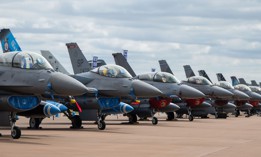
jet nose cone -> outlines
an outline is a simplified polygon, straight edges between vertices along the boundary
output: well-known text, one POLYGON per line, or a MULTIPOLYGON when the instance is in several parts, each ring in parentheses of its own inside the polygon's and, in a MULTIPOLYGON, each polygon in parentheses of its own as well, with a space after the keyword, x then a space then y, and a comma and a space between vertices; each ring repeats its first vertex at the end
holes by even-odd
POLYGON ((134 91, 135 96, 140 97, 154 97, 162 95, 162 92, 160 90, 153 86, 145 82, 138 80, 133 80, 132 86, 134 91))
POLYGON ((204 98, 205 96, 205 94, 204 94, 200 91, 194 88, 187 85, 184 85, 184 84, 180 86, 180 92, 179 97, 185 99, 193 99, 204 98))
POLYGON ((97 93, 97 90, 93 88, 88 88, 81 83, 75 79, 67 75, 57 72, 51 76, 50 80, 49 80, 51 84, 51 89, 56 93, 54 94, 67 96, 69 95, 73 96, 82 95, 86 93, 97 93))
POLYGON ((238 90, 234 90, 234 96, 236 100, 249 100, 250 98, 248 95, 243 92, 242 92, 238 90))
POLYGON ((124 106, 123 107, 122 109, 123 113, 129 113, 133 111, 135 109, 133 107, 125 103, 121 102, 120 101, 120 105, 124 106))
POLYGON ((252 92, 250 97, 251 97, 252 100, 261 101, 261 95, 257 93, 253 92, 252 92))
POLYGON ((228 99, 232 98, 233 95, 234 97, 234 94, 227 90, 217 86, 212 86, 212 90, 213 94, 214 97, 228 99))

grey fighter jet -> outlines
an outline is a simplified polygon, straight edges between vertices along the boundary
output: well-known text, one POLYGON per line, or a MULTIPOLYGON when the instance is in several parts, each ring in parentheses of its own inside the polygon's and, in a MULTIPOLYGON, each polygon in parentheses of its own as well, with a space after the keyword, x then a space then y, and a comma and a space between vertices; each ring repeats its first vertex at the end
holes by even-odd
MULTIPOLYGON (((196 76, 193 71, 189 65, 185 65, 184 68, 186 76, 188 79, 189 80, 185 81, 182 82, 197 89, 204 93, 210 99, 206 99, 212 104, 213 103, 224 105, 228 103, 226 100, 231 100, 234 94, 227 90, 212 84, 210 81, 205 78, 201 76, 196 76)), ((226 118, 226 115, 221 114, 221 115, 217 113, 216 116, 217 117, 222 117, 226 118)))
MULTIPOLYGON (((46 94, 40 95, 45 99, 50 99, 52 100, 41 101, 40 105, 32 110, 24 112, 19 112, 18 116, 19 115, 25 116, 30 118, 29 124, 31 129, 32 128, 37 129, 41 123, 44 118, 49 117, 54 114, 63 112, 72 122, 73 124, 77 122, 78 122, 78 117, 77 115, 75 116, 71 114, 70 110, 65 106, 63 105, 66 104, 69 108, 78 106, 77 107, 77 111, 82 109, 80 107, 72 96, 60 96, 53 95, 53 91, 51 94, 46 94)), ((10 30, 11 29, 2 29, 0 33, 0 41, 1 39, 2 48, 4 53, 18 51, 22 51, 20 47, 10 30)), ((66 72, 64 68, 61 65, 59 68, 59 62, 54 58, 50 58, 53 56, 49 56, 49 58, 48 59, 52 61, 51 64, 58 64, 58 66, 53 66, 57 69, 54 69, 58 71, 66 72)), ((9 113, 4 113, 3 115, 2 113, 2 118, 1 125, 8 125, 8 118, 3 119, 8 116, 6 115, 9 113)), ((95 95, 97 91, 96 89, 91 89, 89 88, 88 96, 91 95, 95 95)), ((55 84, 61 84, 59 85, 63 86, 64 81, 56 80, 59 82, 55 84)), ((126 111, 126 104, 121 104, 121 105, 120 109, 125 107, 126 111)), ((52 88, 51 84, 47 84, 50 89, 52 88)), ((26 67, 30 67, 31 65, 29 64, 27 65, 24 63, 26 67)), ((69 88, 70 92, 75 92, 69 88)), ((23 62, 27 61, 26 57, 23 62)), ((67 76, 66 75, 65 80, 69 77, 67 76)), ((84 87, 81 83, 80 86, 84 87)), ((79 83, 76 79, 75 81, 79 83)), ((77 88, 77 85, 74 87, 77 88)), ((31 59, 29 58, 29 60, 33 60, 31 59)), ((65 92, 67 91, 63 91, 61 92, 65 92)), ((57 78, 60 79, 62 78, 57 78)), ((66 86, 66 81, 65 84, 66 86)))
MULTIPOLYGON (((88 78, 80 76, 72 75, 70 76, 77 78, 85 84, 88 82, 93 82, 90 84, 94 85, 99 86, 99 92, 97 96, 93 96, 83 95, 75 97, 78 103, 81 107, 81 111, 79 115, 73 116, 72 123, 72 128, 81 128, 82 120, 90 120, 97 121, 98 129, 103 130, 105 129, 106 125, 104 121, 105 116, 112 114, 127 113, 132 111, 133 109, 131 106, 123 102, 120 102, 119 94, 125 95, 130 95, 131 91, 127 91, 127 85, 124 89, 124 91, 116 91, 122 88, 114 88, 117 87, 109 83, 111 80, 104 76, 90 72, 92 75, 88 78), (102 85, 105 81, 105 86, 102 85), (98 121, 97 118, 97 111, 98 113, 98 121), (106 93, 110 93, 107 96, 106 93)), ((49 61, 56 61, 52 63, 54 67, 60 67, 56 70, 60 71, 64 68, 56 58, 48 51, 41 51, 44 57, 49 61)), ((73 110, 77 110, 76 106, 66 105, 73 110)), ((113 69, 108 71, 114 70, 120 70, 116 68, 112 67, 109 67, 113 69)), ((119 78, 117 79, 114 78, 114 83, 117 80, 123 81, 119 78)), ((83 63, 86 59, 84 58, 80 58, 83 63)), ((126 83, 130 83, 130 80, 125 78, 125 81, 128 80, 126 83)), ((80 56, 81 52, 79 54, 72 56, 80 56)), ((76 58, 72 57, 71 59, 72 61, 76 58)), ((75 48, 79 46, 76 45, 75 48)), ((75 53, 79 51, 74 52, 75 53)))
MULTIPOLYGON (((66 96, 70 95, 72 96, 81 95, 85 93, 91 92, 96 92, 96 90, 87 88, 78 81, 64 74, 54 71, 49 63, 40 55, 36 53, 30 52, 18 51, 20 52, 4 53, 0 55, 0 84, 1 88, 0 92, 1 96, 0 111, 10 112, 11 132, 11 136, 14 138, 19 138, 21 134, 20 129, 15 125, 16 119, 16 113, 29 112, 37 108, 42 103, 46 103, 41 101, 48 97, 62 96, 66 96)), ((47 112, 56 112, 55 110, 51 110, 51 108, 45 108, 47 112)))
MULTIPOLYGON (((167 107, 174 97, 177 98, 181 98, 185 100, 190 101, 191 104, 196 105, 197 105, 198 101, 197 100, 205 97, 205 95, 201 92, 193 88, 186 85, 180 84, 180 82, 174 75, 164 72, 154 72, 137 75, 135 73, 131 67, 130 66, 123 54, 119 53, 114 53, 113 56, 116 64, 119 65, 123 66, 125 68, 131 73, 134 78, 141 80, 154 86, 159 89, 163 92, 163 96, 159 98, 151 98, 149 102, 152 108, 159 108, 156 110, 162 112, 161 108, 158 102, 167 100, 168 103, 165 104, 164 107, 167 107)), ((170 120, 174 119, 174 115, 173 110, 168 110, 170 111, 164 111, 166 112, 168 116, 168 120, 170 120)), ((144 117, 143 113, 135 112, 137 113, 129 115, 131 116, 129 117, 136 117, 136 114, 140 117, 144 117)))
MULTIPOLYGON (((211 107, 213 106, 207 102, 203 100, 205 99, 198 99, 197 102, 199 102, 195 105, 192 103, 181 101, 175 100, 174 102, 178 104, 179 105, 181 109, 177 111, 176 112, 178 116, 179 117, 181 118, 183 114, 185 114, 189 115, 189 120, 191 120, 192 121, 194 116, 204 118, 206 118, 208 114, 210 114, 212 111, 211 107)), ((159 60, 160 67, 162 72, 166 72, 171 74, 174 75, 174 74, 170 68, 166 60, 159 60)))
MULTIPOLYGON (((229 100, 230 99, 224 100, 228 102, 227 104, 222 103, 224 104, 215 103, 215 102, 212 104, 215 108, 218 114, 220 113, 224 113, 225 114, 230 113, 235 114, 236 118, 238 115, 238 111, 248 106, 248 104, 244 104, 249 100, 249 96, 242 92, 238 90, 234 89, 234 87, 228 82, 224 81, 220 81, 217 83, 214 84, 220 87, 228 90, 235 95, 229 100)), ((203 70, 199 70, 199 75, 204 77, 207 78, 212 84, 212 82, 205 71, 203 70)))
POLYGON ((226 81, 222 73, 217 73, 217 78, 219 82, 215 85, 217 85, 230 91, 234 94, 233 100, 235 101, 233 103, 237 106, 236 110, 235 115, 237 118, 240 114, 240 111, 246 112, 247 116, 245 117, 249 117, 250 116, 250 112, 249 112, 253 107, 252 105, 247 102, 250 100, 250 97, 245 93, 241 91, 234 88, 230 82, 226 81))
MULTIPOLYGON (((123 67, 115 65, 104 65, 94 69, 92 69, 76 43, 66 43, 68 50, 73 67, 74 73, 79 73, 72 76, 87 86, 96 88, 98 91, 98 97, 104 97, 111 98, 116 97, 129 104, 133 103, 136 97, 153 97, 162 95, 162 92, 158 89, 144 82, 137 80, 132 79, 132 77, 123 67)), ((99 112, 99 118, 98 122, 102 120, 101 112, 99 112)), ((79 100, 77 101, 80 103, 84 103, 79 100)))
MULTIPOLYGON (((247 83, 244 78, 239 78, 239 83, 242 84, 247 85, 251 90, 251 91, 256 93, 260 95, 261 95, 261 88, 257 86, 253 86, 253 85, 247 83)), ((256 104, 252 103, 254 104, 252 109, 251 112, 252 114, 256 114, 260 116, 261 114, 261 105, 260 100, 258 104, 256 104)), ((256 83, 255 81, 254 83, 256 83)))

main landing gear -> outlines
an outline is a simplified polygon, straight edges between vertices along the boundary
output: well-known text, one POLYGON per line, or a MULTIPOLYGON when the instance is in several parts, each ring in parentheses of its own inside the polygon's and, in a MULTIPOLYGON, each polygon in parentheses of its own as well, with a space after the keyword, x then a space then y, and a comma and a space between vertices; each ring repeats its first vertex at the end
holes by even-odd
POLYGON ((68 109, 67 112, 62 112, 69 118, 67 119, 71 120, 71 122, 72 126, 69 128, 74 129, 78 129, 83 128, 82 125, 82 121, 79 115, 72 115, 71 111, 68 109))
MULTIPOLYGON (((137 123, 137 115, 135 114, 127 114, 127 115, 129 119, 129 124, 132 124, 137 123)), ((152 121, 151 121, 153 125, 157 125, 158 123, 158 119, 157 118, 153 116, 152 119, 152 121)))
POLYGON ((175 115, 174 112, 166 112, 167 116, 167 120, 166 118, 167 121, 171 121, 175 119, 175 115))
POLYGON ((27 128, 32 129, 41 129, 40 125, 43 119, 44 118, 30 118, 29 123, 29 127, 27 128))

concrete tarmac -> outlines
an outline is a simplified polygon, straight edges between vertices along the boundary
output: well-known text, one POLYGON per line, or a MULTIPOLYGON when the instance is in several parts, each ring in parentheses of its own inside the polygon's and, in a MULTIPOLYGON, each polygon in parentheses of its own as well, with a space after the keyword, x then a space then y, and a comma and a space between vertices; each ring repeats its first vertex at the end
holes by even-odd
POLYGON ((10 135, 10 130, 1 128, 0 132, 4 135, 0 139, 0 157, 89 157, 103 157, 107 156, 112 157, 164 157, 168 156, 173 157, 236 157, 259 157, 261 153, 259 151, 261 148, 261 117, 253 116, 249 118, 242 116, 236 118, 232 116, 227 119, 215 119, 212 117, 208 119, 194 119, 193 123, 185 119, 180 119, 172 121, 165 121, 166 115, 159 115, 159 122, 157 126, 152 125, 150 121, 141 121, 137 124, 131 125, 127 123, 127 118, 122 116, 117 117, 113 116, 106 118, 107 125, 105 130, 101 131, 97 129, 97 125, 92 122, 83 122, 84 128, 77 130, 69 129, 70 124, 67 118, 45 119, 40 130, 31 130, 27 129, 28 123, 28 119, 20 117, 16 125, 23 129, 21 138, 17 140, 13 140, 10 135))

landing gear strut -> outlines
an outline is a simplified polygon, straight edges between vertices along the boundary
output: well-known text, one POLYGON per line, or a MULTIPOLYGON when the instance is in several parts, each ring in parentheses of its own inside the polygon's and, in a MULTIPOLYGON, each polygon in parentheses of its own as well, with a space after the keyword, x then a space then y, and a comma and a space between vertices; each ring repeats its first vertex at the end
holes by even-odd
POLYGON ((16 120, 16 114, 12 112, 11 112, 10 116, 11 130, 11 135, 13 139, 19 139, 21 136, 21 131, 19 127, 15 126, 16 120))

